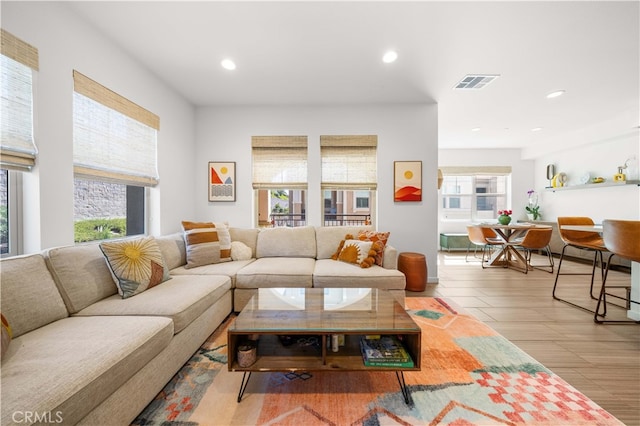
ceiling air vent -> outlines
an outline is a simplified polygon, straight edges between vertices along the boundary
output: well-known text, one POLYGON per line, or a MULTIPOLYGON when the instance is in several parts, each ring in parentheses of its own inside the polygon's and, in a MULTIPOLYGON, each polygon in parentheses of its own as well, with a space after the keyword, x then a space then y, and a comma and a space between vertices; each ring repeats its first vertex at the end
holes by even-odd
POLYGON ((477 74, 475 75, 467 75, 458 83, 456 85, 453 89, 481 89, 490 83, 500 75, 483 75, 477 74))

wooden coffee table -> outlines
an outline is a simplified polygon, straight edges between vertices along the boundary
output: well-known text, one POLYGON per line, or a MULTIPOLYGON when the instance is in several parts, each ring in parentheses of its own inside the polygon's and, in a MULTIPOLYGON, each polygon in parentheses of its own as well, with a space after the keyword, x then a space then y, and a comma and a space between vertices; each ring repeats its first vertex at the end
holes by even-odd
POLYGON ((410 395, 404 379, 403 371, 420 371, 421 329, 394 297, 385 290, 365 288, 261 288, 240 313, 228 330, 228 371, 244 371, 237 401, 241 401, 252 372, 327 371, 395 371, 406 403, 410 403, 410 395), (413 367, 383 366, 365 366, 360 348, 360 338, 373 335, 392 335, 399 339, 413 360, 413 367), (257 346, 255 362, 242 368, 238 362, 237 352, 239 347, 247 344, 257 346), (341 335, 344 343, 335 353, 331 347, 331 335, 341 335))

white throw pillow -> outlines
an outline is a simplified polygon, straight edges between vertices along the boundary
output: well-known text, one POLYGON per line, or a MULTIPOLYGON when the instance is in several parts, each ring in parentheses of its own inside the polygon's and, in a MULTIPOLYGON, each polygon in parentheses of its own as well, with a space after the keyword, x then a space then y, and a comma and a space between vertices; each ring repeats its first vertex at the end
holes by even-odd
POLYGON ((240 260, 248 260, 252 258, 252 252, 251 248, 242 242, 238 241, 231 241, 231 257, 233 261, 240 260))

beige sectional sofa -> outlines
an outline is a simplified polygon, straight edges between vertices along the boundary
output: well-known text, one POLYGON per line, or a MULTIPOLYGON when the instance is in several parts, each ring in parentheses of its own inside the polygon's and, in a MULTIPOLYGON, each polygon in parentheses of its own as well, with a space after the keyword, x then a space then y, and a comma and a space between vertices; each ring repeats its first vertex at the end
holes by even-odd
POLYGON ((386 245, 383 265, 366 268, 330 259, 347 233, 356 234, 360 228, 342 227, 324 228, 305 227, 301 228, 244 229, 230 228, 231 239, 242 243, 251 249, 251 258, 190 268, 186 268, 186 249, 182 233, 177 233, 155 238, 172 278, 125 300, 120 296, 98 243, 53 248, 41 253, 5 259, 0 263, 1 281, 1 311, 11 325, 14 337, 1 359, 2 425, 42 423, 101 425, 106 424, 128 424, 133 420, 231 312, 240 310, 260 287, 372 287, 389 289, 404 305, 405 276, 397 270, 397 249, 386 245))

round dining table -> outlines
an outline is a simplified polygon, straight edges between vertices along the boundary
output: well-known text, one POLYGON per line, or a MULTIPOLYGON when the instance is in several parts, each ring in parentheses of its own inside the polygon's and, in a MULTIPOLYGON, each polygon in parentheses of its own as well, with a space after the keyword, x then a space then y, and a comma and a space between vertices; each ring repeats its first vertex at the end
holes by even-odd
POLYGON ((505 225, 498 223, 487 223, 473 224, 476 226, 493 230, 504 242, 491 256, 487 262, 491 266, 502 266, 519 270, 525 272, 528 267, 525 258, 521 252, 517 250, 518 243, 524 236, 529 229, 536 228, 551 228, 550 225, 535 224, 527 222, 520 222, 518 223, 512 223, 505 225))

